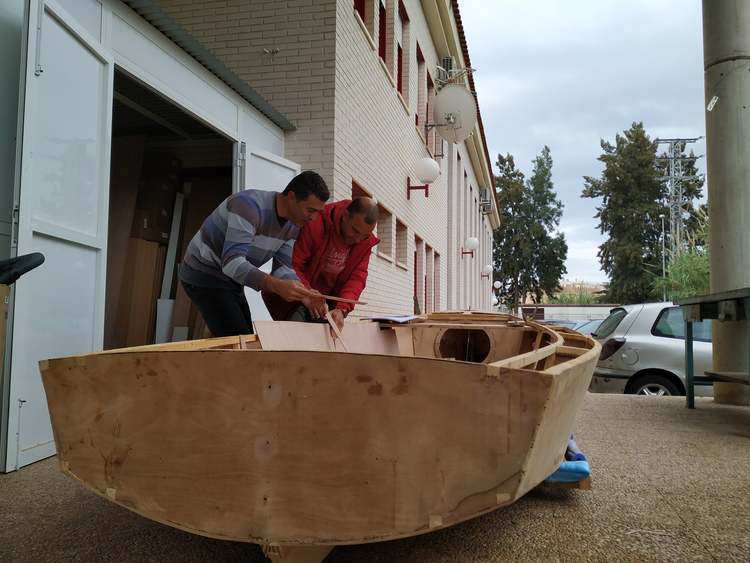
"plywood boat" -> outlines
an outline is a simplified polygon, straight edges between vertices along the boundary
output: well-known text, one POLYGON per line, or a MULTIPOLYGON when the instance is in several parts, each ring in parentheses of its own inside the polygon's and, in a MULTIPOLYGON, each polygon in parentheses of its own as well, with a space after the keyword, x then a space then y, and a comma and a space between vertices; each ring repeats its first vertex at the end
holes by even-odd
POLYGON ((406 537, 449 526, 514 502, 553 472, 559 464, 600 351, 595 340, 572 332, 564 335, 542 325, 498 314, 438 313, 397 326, 371 322, 347 323, 343 332, 347 353, 324 325, 256 322, 258 335, 222 338, 140 347, 44 361, 40 365, 49 405, 61 469, 104 497, 153 520, 194 533, 222 539, 260 543, 273 560, 320 561, 333 546, 406 537))

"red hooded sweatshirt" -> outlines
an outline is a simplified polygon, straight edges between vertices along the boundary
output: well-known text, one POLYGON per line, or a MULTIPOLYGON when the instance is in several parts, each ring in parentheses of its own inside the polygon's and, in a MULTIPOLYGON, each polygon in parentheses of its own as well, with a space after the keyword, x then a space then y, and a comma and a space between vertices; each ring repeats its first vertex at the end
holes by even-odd
MULTIPOLYGON (((315 219, 304 225, 294 246, 293 257, 293 266, 301 282, 306 286, 337 297, 358 300, 366 285, 371 250, 380 240, 371 234, 368 238, 350 247, 348 255, 331 288, 324 269, 324 261, 332 247, 343 245, 343 237, 340 231, 341 219, 352 200, 343 200, 325 205, 324 209, 315 219)), ((284 320, 299 306, 299 302, 286 302, 275 294, 263 292, 262 296, 274 320, 284 320)), ((347 314, 355 307, 351 304, 336 302, 335 307, 347 314)))

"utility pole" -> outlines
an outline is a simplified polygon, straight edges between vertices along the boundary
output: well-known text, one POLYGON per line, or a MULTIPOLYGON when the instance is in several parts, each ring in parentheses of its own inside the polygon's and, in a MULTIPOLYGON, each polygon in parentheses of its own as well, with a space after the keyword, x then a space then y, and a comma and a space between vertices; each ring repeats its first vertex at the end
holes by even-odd
MULTIPOLYGON (((750 286, 750 231, 747 226, 747 211, 750 207, 750 162, 747 157, 748 140, 750 136, 750 113, 748 109, 747 93, 750 88, 750 3, 745 0, 703 0, 704 67, 707 171, 711 250, 710 255, 711 293, 730 291, 750 286)), ((746 345, 750 326, 750 320, 736 322, 713 322, 713 370, 746 373, 750 370, 750 356, 746 345)), ((750 405, 750 387, 741 384, 716 382, 714 386, 714 399, 717 403, 750 405)))
POLYGON ((670 249, 673 257, 679 255, 684 248, 684 221, 683 182, 697 179, 697 176, 683 176, 683 162, 696 160, 702 156, 681 156, 688 143, 695 143, 703 137, 696 138, 668 138, 664 139, 658 138, 654 141, 658 144, 667 144, 668 146, 665 157, 658 157, 657 161, 668 161, 667 173, 664 177, 669 189, 668 202, 670 220, 669 224, 670 240, 670 249))

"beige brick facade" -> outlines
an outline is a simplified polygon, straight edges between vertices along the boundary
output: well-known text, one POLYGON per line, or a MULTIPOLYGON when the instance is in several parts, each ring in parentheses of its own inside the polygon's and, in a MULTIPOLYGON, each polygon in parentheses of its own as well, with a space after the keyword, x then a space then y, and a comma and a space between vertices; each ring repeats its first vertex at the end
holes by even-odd
POLYGON ((400 9, 398 0, 384 0, 386 19, 385 61, 379 55, 379 0, 366 0, 364 23, 353 8, 352 0, 222 1, 159 0, 166 11, 298 127, 286 135, 285 156, 307 169, 316 169, 329 182, 336 200, 351 197, 353 181, 378 200, 382 207, 378 236, 385 240, 380 249, 372 254, 368 285, 363 298, 369 305, 358 308, 357 313, 412 313, 416 294, 421 312, 444 309, 489 309, 491 280, 481 278, 481 268, 491 260, 491 234, 488 216, 480 214, 478 173, 465 142, 455 146, 435 140, 434 130, 425 135, 424 114, 433 94, 420 84, 420 72, 436 81, 436 67, 445 53, 438 53, 420 0, 404 0, 400 9), (429 189, 429 198, 417 190, 407 199, 407 176, 417 185, 413 167, 419 159, 432 155, 428 147, 433 148, 442 173, 429 189), (468 236, 478 237, 481 246, 473 258, 460 252, 468 236), (398 92, 397 56, 399 42, 403 53, 403 96, 398 92), (425 61, 418 65, 417 44, 425 61), (422 121, 415 126, 418 112, 422 121))

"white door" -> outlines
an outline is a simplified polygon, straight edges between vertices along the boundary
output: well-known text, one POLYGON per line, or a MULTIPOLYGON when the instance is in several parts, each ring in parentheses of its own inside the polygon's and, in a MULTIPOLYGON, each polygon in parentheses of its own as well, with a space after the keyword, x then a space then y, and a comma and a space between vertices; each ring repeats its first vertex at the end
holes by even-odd
MULTIPOLYGON (((281 192, 291 180, 295 176, 300 173, 300 165, 267 152, 250 149, 246 157, 245 178, 243 189, 256 189, 271 190, 281 192)), ((253 320, 271 320, 270 315, 262 300, 260 293, 249 288, 245 288, 245 292, 250 308, 253 320)), ((271 263, 269 262, 260 269, 267 273, 271 272, 271 263)))
POLYGON ((54 443, 45 396, 38 368, 38 360, 101 350, 103 333, 113 74, 113 58, 53 0, 30 0, 24 103, 18 237, 18 255, 38 251, 45 255, 46 263, 17 282, 15 292, 7 455, 4 466, 10 470, 54 454, 54 443))

